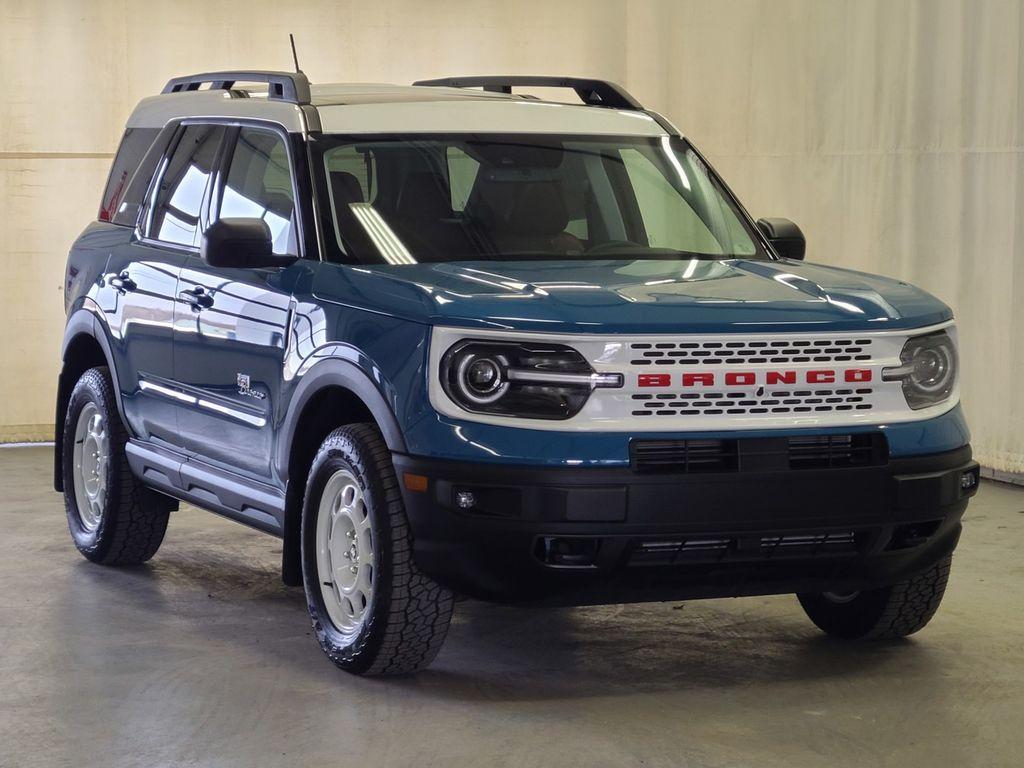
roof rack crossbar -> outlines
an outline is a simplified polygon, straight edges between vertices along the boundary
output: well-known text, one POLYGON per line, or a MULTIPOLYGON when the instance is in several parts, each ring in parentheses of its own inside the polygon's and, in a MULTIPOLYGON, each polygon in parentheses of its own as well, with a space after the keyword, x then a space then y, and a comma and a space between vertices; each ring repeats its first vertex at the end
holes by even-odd
POLYGON ((585 105, 640 111, 644 108, 627 90, 612 82, 598 79, 569 77, 545 76, 468 76, 415 81, 414 86, 435 86, 461 88, 482 87, 485 91, 511 94, 513 87, 556 87, 573 89, 585 105))
POLYGON ((211 90, 229 90, 238 82, 247 82, 268 83, 268 98, 299 104, 310 104, 310 86, 307 77, 301 73, 259 70, 229 71, 196 74, 170 79, 161 93, 165 94, 199 90, 200 86, 208 83, 211 90))

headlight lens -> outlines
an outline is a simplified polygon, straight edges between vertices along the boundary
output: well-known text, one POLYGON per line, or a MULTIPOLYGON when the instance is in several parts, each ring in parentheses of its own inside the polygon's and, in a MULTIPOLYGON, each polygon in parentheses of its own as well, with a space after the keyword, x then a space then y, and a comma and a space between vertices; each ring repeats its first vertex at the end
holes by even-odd
POLYGON ((944 331, 933 333, 908 339, 901 352, 901 366, 883 370, 883 380, 901 380, 904 395, 909 406, 915 410, 938 404, 946 400, 954 393, 957 376, 957 351, 952 338, 944 331))
POLYGON ((512 417, 562 420, 570 418, 580 411, 595 387, 622 387, 622 374, 597 374, 579 352, 565 345, 528 342, 502 342, 463 340, 454 345, 446 352, 441 361, 440 379, 446 394, 463 409, 474 412, 505 415, 512 417))

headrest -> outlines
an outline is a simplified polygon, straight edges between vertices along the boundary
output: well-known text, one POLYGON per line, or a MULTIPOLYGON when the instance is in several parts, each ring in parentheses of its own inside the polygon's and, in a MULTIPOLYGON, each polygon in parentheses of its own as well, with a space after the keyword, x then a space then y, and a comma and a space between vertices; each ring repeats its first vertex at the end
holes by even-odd
POLYGON ((336 206, 353 202, 363 202, 363 192, 358 180, 353 174, 345 171, 331 171, 330 176, 331 190, 336 206))
POLYGON ((498 214, 495 224, 497 229, 508 234, 551 237, 563 232, 568 222, 568 213, 557 182, 531 182, 515 184, 514 199, 506 217, 498 214))
POLYGON ((439 176, 426 170, 409 174, 402 189, 396 204, 396 212, 399 217, 407 219, 435 221, 453 216, 447 186, 439 176))

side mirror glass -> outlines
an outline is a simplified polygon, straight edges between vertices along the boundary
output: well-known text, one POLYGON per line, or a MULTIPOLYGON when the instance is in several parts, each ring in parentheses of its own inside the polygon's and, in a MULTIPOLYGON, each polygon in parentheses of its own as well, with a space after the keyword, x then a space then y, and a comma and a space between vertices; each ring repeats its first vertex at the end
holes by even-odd
POLYGON ((762 218, 756 221, 757 227, 769 241, 780 257, 796 260, 804 260, 806 245, 805 237, 799 227, 789 219, 781 218, 762 218))
POLYGON ((200 252, 202 259, 212 267, 251 268, 286 266, 297 260, 296 256, 277 255, 273 253, 273 242, 271 232, 265 220, 252 218, 223 218, 212 223, 203 234, 200 252))

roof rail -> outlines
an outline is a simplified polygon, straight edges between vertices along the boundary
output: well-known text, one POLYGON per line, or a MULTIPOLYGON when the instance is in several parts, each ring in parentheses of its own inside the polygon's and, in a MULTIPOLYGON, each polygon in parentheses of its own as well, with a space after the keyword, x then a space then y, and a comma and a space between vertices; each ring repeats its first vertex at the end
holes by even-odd
POLYGON ((211 90, 230 89, 238 82, 255 82, 268 84, 268 98, 299 104, 310 104, 310 87, 308 79, 303 73, 257 70, 229 71, 196 74, 170 79, 161 93, 165 94, 199 90, 201 85, 209 83, 211 90))
POLYGON ((413 86, 439 86, 459 88, 481 87, 486 91, 511 94, 513 87, 549 87, 572 88, 586 105, 639 111, 644 109, 640 103, 622 87, 609 81, 587 78, 542 76, 468 76, 415 81, 413 86))

